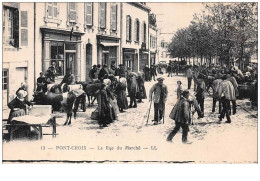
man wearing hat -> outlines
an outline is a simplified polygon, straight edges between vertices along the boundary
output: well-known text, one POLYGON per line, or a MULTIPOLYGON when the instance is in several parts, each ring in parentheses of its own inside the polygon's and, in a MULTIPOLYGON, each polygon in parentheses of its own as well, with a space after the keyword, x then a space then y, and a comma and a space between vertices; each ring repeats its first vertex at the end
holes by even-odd
POLYGON ((163 85, 164 78, 160 77, 158 78, 157 79, 158 83, 154 84, 150 90, 149 95, 149 101, 152 101, 152 95, 154 94, 153 100, 154 102, 154 124, 157 125, 159 121, 163 118, 165 109, 165 103, 167 100, 168 90, 166 85, 164 83, 163 85))
POLYGON ((95 75, 97 71, 97 66, 95 65, 92 66, 94 67, 90 70, 89 75, 91 81, 93 84, 94 80, 92 79, 96 79, 95 75))
POLYGON ((126 74, 125 69, 123 64, 120 64, 118 69, 116 71, 116 76, 119 76, 119 78, 124 77, 126 77, 126 74))
POLYGON ((108 73, 107 66, 108 65, 104 64, 98 75, 98 79, 101 80, 107 79, 108 77, 109 71, 108 73))
POLYGON ((187 142, 187 138, 189 129, 189 124, 191 123, 190 108, 190 104, 188 100, 190 94, 188 90, 184 90, 181 98, 175 105, 170 114, 170 118, 174 120, 175 120, 175 126, 172 132, 168 135, 167 140, 168 141, 172 141, 173 138, 179 130, 181 127, 182 129, 182 142, 188 144, 192 142, 187 142))

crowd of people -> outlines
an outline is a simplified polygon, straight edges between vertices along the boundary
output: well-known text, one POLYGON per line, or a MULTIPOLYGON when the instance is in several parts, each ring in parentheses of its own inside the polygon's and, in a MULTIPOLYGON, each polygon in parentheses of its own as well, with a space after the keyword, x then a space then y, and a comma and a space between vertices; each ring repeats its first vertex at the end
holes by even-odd
POLYGON ((191 124, 192 116, 197 110, 199 118, 204 118, 204 101, 206 93, 207 93, 211 87, 213 91, 212 112, 215 112, 216 104, 217 100, 219 103, 218 110, 219 116, 218 124, 226 117, 226 123, 231 123, 231 103, 232 105, 232 111, 233 115, 236 114, 237 105, 236 104, 236 100, 239 95, 238 83, 244 83, 249 82, 254 83, 254 87, 255 91, 252 91, 253 95, 257 101, 257 67, 247 67, 244 73, 237 67, 233 66, 229 68, 225 65, 221 66, 217 65, 212 65, 208 67, 204 66, 188 66, 186 71, 187 83, 187 90, 183 90, 181 81, 178 81, 177 94, 178 101, 175 105, 170 114, 171 119, 175 120, 175 127, 172 131, 167 137, 167 141, 171 141, 180 128, 184 129, 183 130, 182 135, 182 140, 184 143, 188 143, 187 138, 189 128, 189 124, 191 124), (194 83, 194 87, 195 97, 191 96, 190 92, 192 81, 192 79, 194 83), (194 112, 190 109, 194 106, 194 112))
MULTIPOLYGON (((231 102, 232 104, 232 113, 236 115, 236 99, 239 94, 238 87, 238 83, 251 82, 257 82, 257 71, 256 67, 248 67, 244 73, 235 66, 228 68, 227 66, 211 65, 207 68, 205 65, 199 66, 187 66, 186 74, 188 85, 186 90, 183 89, 181 81, 177 81, 177 97, 178 101, 173 108, 170 114, 170 118, 175 120, 175 127, 166 140, 170 142, 181 127, 183 130, 182 142, 188 143, 187 138, 189 127, 191 123, 192 116, 196 111, 199 119, 204 117, 204 102, 206 95, 211 87, 213 91, 212 112, 215 112, 217 102, 219 102, 219 123, 226 117, 226 123, 231 123, 231 102), (192 83, 193 80, 195 96, 192 96, 190 91, 192 83)), ((149 92, 149 101, 154 103, 154 125, 160 124, 163 119, 164 122, 165 104, 167 100, 168 92, 167 85, 163 84, 164 78, 161 77, 157 78, 157 72, 161 74, 159 67, 154 65, 144 67, 143 71, 136 73, 132 71, 129 66, 125 71, 125 66, 121 64, 117 67, 113 64, 109 67, 105 64, 103 65, 94 65, 89 72, 90 84, 98 84, 98 89, 94 94, 98 102, 98 106, 96 110, 98 123, 101 127, 105 127, 117 119, 119 113, 131 108, 137 108, 137 103, 142 103, 142 99, 147 99, 145 85, 145 81, 159 81, 153 85, 149 92), (129 104, 127 97, 131 98, 129 104)), ((9 117, 10 121, 15 115, 15 108, 25 110, 26 105, 31 106, 31 103, 26 99, 27 93, 26 86, 23 85, 16 91, 17 97, 8 104, 11 111, 9 117)), ((45 73, 41 72, 40 76, 37 80, 37 86, 36 90, 47 94, 48 90, 48 85, 55 83, 56 71, 54 62, 45 73)), ((59 86, 64 83, 70 85, 77 84, 75 77, 69 68, 59 86)), ((170 63, 167 68, 168 77, 172 77, 174 65, 170 63)))

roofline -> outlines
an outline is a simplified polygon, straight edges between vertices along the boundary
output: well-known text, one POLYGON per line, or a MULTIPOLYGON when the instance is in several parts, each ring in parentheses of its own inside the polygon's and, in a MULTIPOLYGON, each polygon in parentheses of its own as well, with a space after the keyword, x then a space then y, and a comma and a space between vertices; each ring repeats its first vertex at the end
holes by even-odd
POLYGON ((151 8, 145 5, 140 3, 141 2, 127 2, 130 4, 140 8, 146 11, 150 12, 151 10, 151 8))

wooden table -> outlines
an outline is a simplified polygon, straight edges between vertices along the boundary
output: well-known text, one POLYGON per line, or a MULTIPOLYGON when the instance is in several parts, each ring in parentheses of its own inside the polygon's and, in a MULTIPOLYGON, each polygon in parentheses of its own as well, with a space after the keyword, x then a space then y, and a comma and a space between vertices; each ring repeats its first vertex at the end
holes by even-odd
POLYGON ((10 124, 6 125, 7 127, 8 125, 8 130, 10 138, 10 140, 14 140, 14 135, 15 131, 21 127, 23 127, 28 126, 32 128, 36 131, 38 140, 39 139, 42 139, 43 135, 52 135, 52 137, 56 137, 56 118, 53 116, 42 116, 24 115, 26 116, 14 117, 10 124), (52 133, 43 133, 42 127, 52 127, 52 133))

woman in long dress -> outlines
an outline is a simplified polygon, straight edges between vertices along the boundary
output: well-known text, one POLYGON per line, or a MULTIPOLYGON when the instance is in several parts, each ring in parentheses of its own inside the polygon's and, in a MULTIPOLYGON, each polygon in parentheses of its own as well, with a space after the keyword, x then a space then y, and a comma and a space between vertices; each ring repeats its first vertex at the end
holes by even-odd
POLYGON ((122 76, 119 80, 119 81, 115 89, 115 90, 117 97, 117 102, 119 109, 120 112, 123 112, 124 109, 128 109, 128 103, 126 93, 126 79, 123 77, 122 76))
POLYGON ((98 95, 98 119, 99 117, 98 122, 100 126, 105 127, 113 121, 112 111, 112 107, 109 102, 109 100, 106 89, 106 85, 105 84, 101 84, 101 88, 98 95))

